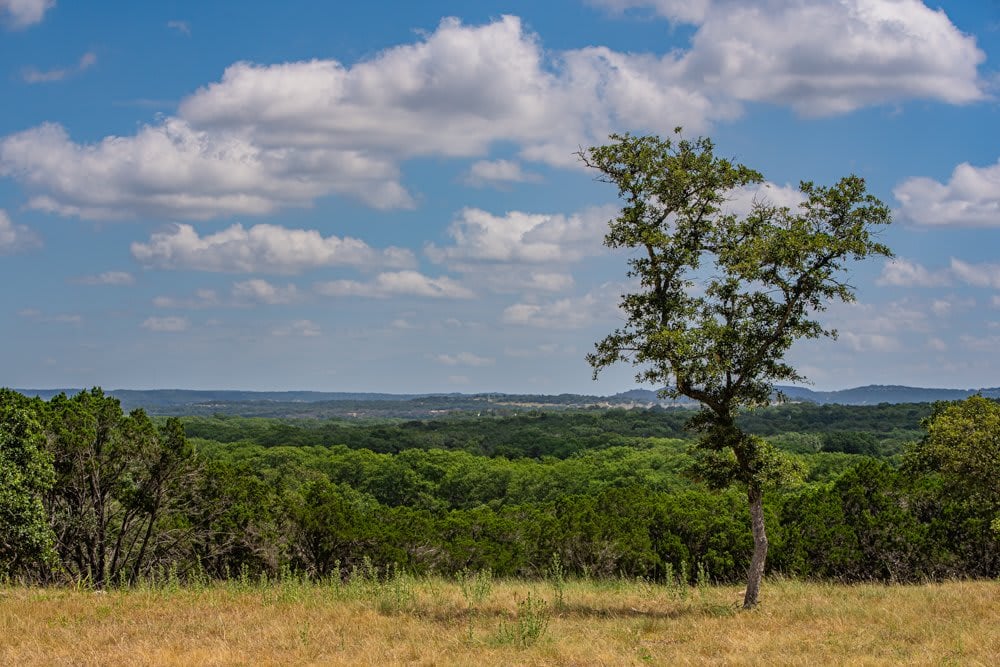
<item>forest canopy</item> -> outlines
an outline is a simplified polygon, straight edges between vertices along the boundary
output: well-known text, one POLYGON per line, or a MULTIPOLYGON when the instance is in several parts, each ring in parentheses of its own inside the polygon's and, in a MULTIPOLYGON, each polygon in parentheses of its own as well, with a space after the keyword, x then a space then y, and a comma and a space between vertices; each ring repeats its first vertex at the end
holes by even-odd
MULTIPOLYGON (((0 499, 2 576, 28 581, 113 587, 165 576, 188 578, 275 577, 286 571, 312 577, 346 576, 363 565, 447 574, 488 568, 497 575, 540 576, 557 556, 570 576, 695 577, 699 564, 713 581, 737 581, 745 575, 751 551, 744 498, 736 488, 714 493, 689 476, 691 434, 673 431, 668 410, 562 412, 503 418, 460 416, 440 420, 349 423, 238 418, 149 418, 142 410, 124 414, 116 400, 97 389, 44 401, 0 391, 0 472, 6 481, 0 499), (92 489, 80 481, 99 469, 101 482, 92 489)), ((922 457, 920 465, 906 463, 919 449, 920 435, 934 433, 934 415, 920 428, 920 416, 946 414, 930 405, 860 407, 791 405, 749 416, 807 468, 804 481, 770 497, 764 507, 773 530, 769 570, 795 576, 852 581, 901 581, 1000 575, 1000 535, 989 530, 993 508, 968 496, 968 485, 954 483, 967 473, 922 457), (837 433, 836 442, 877 443, 874 456, 824 450, 829 433, 837 433)))

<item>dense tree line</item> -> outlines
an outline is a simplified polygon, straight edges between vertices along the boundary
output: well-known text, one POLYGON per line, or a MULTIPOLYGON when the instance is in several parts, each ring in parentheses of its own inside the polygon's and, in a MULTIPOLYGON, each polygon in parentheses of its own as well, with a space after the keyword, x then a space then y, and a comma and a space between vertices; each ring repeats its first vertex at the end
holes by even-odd
MULTIPOLYGON (((715 580, 736 581, 745 576, 752 548, 744 497, 736 490, 710 491, 693 476, 688 441, 659 437, 669 432, 656 421, 669 411, 534 415, 509 419, 327 425, 246 419, 152 420, 139 410, 124 415, 118 402, 96 389, 72 397, 58 396, 47 402, 0 390, 0 575, 41 582, 85 582, 95 586, 126 585, 170 570, 177 577, 273 576, 287 570, 318 576, 345 576, 364 563, 446 574, 487 567, 499 575, 543 575, 555 555, 570 574, 595 576, 694 577, 699 565, 715 580), (383 442, 395 431, 429 436, 398 447, 371 449, 359 446, 366 438, 383 442), (478 433, 475 447, 429 445, 478 433), (484 454, 482 442, 506 444, 518 455, 484 454), (534 433, 542 445, 536 453, 525 447, 534 433), (339 443, 332 434, 348 432, 354 440, 339 443)), ((823 432, 776 435, 800 441, 803 481, 769 497, 765 509, 771 529, 771 570, 798 576, 846 580, 915 580, 955 576, 1000 575, 1000 499, 998 495, 1000 407, 978 398, 935 408, 923 437, 892 459, 824 451, 823 432)), ((869 439, 841 439, 867 446, 869 439)))
MULTIPOLYGON (((478 416, 466 413, 445 419, 361 421, 339 419, 319 420, 240 417, 225 415, 183 417, 182 422, 189 437, 228 443, 243 441, 266 446, 327 446, 333 443, 383 453, 396 453, 409 449, 435 449, 458 450, 484 456, 541 458, 547 456, 565 458, 583 450, 640 444, 646 438, 690 438, 686 425, 694 412, 686 408, 652 408, 541 412, 533 411, 517 416, 478 416)), ((901 452, 903 443, 920 437, 920 421, 931 414, 930 404, 911 404, 867 406, 818 405, 802 403, 775 406, 752 411, 740 417, 741 426, 749 433, 769 437, 780 447, 800 453, 827 451, 883 455, 901 452)))

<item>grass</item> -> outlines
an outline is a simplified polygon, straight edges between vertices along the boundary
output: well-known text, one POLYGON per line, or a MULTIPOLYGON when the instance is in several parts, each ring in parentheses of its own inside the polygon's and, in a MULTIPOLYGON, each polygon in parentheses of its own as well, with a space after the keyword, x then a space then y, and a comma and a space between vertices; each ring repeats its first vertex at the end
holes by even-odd
POLYGON ((751 612, 738 611, 739 588, 703 586, 682 591, 641 581, 563 581, 556 590, 549 581, 480 581, 475 586, 433 578, 414 578, 398 573, 385 582, 361 578, 353 583, 315 584, 293 581, 267 584, 240 582, 192 587, 152 587, 103 593, 72 589, 0 587, 0 665, 226 665, 249 664, 436 665, 660 665, 711 664, 1000 665, 1000 581, 954 582, 916 586, 842 585, 780 581, 765 581, 761 607, 751 612))

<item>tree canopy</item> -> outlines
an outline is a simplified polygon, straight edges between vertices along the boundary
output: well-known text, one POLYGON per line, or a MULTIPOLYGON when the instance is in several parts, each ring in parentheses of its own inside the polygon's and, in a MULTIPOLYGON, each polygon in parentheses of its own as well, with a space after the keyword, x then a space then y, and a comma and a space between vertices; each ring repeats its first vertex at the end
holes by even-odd
POLYGON ((761 173, 716 155, 711 139, 683 140, 678 127, 676 140, 651 136, 611 135, 611 143, 580 152, 584 163, 600 172, 599 179, 617 186, 623 205, 619 215, 610 222, 604 245, 631 250, 628 275, 639 282, 635 291, 623 294, 620 304, 626 323, 599 342, 588 360, 596 372, 621 361, 638 366, 637 380, 663 387, 666 395, 692 397, 705 407, 691 424, 703 433, 701 444, 708 453, 705 468, 714 482, 741 482, 747 486, 755 539, 755 549, 744 606, 754 607, 767 549, 761 502, 764 486, 779 477, 783 467, 766 441, 744 433, 735 420, 740 410, 769 403, 776 382, 798 382, 806 379, 784 359, 795 340, 837 335, 816 318, 831 300, 852 301, 855 293, 847 278, 848 263, 874 256, 891 257, 890 249, 876 240, 878 228, 892 222, 889 208, 867 192, 864 180, 851 175, 826 188, 804 180, 800 185, 801 203, 795 208, 774 205, 763 198, 755 199, 747 212, 736 211, 726 204, 740 189, 763 182, 761 173))

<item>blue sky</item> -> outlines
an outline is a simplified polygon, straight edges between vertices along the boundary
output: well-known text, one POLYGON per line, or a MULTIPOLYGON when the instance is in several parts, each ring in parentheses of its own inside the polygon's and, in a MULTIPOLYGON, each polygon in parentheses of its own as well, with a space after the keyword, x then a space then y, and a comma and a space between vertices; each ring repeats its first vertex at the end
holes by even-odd
MULTIPOLYGON (((626 256, 601 247, 604 226, 615 210, 615 192, 581 167, 573 152, 603 142, 610 132, 709 135, 721 153, 761 170, 769 182, 763 196, 792 206, 800 179, 826 184, 855 172, 894 210, 895 223, 882 237, 898 257, 854 268, 857 303, 831 306, 822 320, 840 331, 839 339, 796 344, 789 357, 821 390, 875 383, 968 388, 1000 384, 1000 3, 994 1, 838 0, 551 0, 544 2, 88 2, 0 0, 0 385, 25 387, 310 389, 334 391, 612 393, 635 386, 630 367, 611 369, 593 383, 584 355, 622 320, 615 305, 626 284, 626 256)), ((733 194, 736 210, 756 194, 733 194)))

